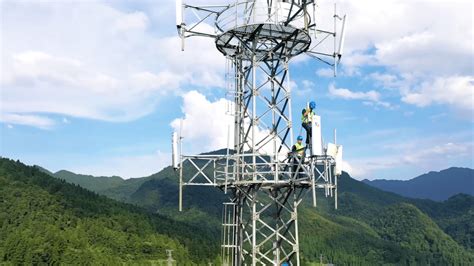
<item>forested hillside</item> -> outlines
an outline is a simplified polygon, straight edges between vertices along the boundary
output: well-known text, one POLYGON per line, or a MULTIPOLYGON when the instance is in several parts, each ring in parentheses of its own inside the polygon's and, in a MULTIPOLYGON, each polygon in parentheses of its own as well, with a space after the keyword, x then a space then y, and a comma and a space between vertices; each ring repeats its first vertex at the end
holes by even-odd
MULTIPOLYGON (((466 195, 462 202, 449 200, 445 202, 409 199, 393 193, 382 191, 351 178, 346 172, 339 179, 339 210, 333 210, 333 201, 324 197, 318 198, 318 208, 311 207, 308 199, 299 210, 301 255, 304 263, 318 262, 322 254, 324 261, 339 264, 349 264, 370 265, 384 263, 397 265, 420 264, 456 264, 467 265, 474 261, 472 251, 468 251, 472 245, 473 227, 470 218, 474 214, 473 205, 468 204, 473 197, 466 195)), ((178 195, 177 176, 170 166, 157 173, 148 177, 134 180, 127 185, 122 182, 120 192, 116 187, 104 191, 105 196, 110 191, 116 191, 115 196, 143 207, 151 212, 158 212, 174 219, 184 221, 207 228, 220 228, 221 201, 225 200, 225 195, 218 189, 185 187, 184 212, 177 212, 178 195)))
POLYGON ((127 263, 142 264, 155 264, 166 258, 166 249, 174 250, 173 256, 179 264, 204 263, 214 261, 218 256, 217 230, 196 227, 158 215, 148 213, 137 207, 115 201, 49 176, 35 167, 24 166, 21 162, 0 158, 0 263, 5 262, 15 264, 100 264, 109 265, 127 263))
POLYGON ((77 184, 82 187, 95 192, 100 192, 112 188, 116 187, 123 183, 125 180, 120 177, 116 176, 107 177, 105 176, 100 176, 96 177, 96 176, 76 174, 72 172, 64 170, 62 170, 53 174, 53 176, 63 179, 69 183, 77 184))

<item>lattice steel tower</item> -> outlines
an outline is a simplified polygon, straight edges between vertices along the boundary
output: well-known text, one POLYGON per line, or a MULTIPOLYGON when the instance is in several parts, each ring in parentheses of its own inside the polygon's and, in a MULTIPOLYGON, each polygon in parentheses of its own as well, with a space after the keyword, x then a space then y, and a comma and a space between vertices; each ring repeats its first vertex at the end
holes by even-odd
POLYGON ((312 193, 313 205, 316 206, 316 189, 324 189, 324 196, 335 196, 335 205, 337 209, 337 176, 341 173, 342 147, 331 143, 323 147, 320 116, 315 116, 312 125, 312 144, 303 157, 290 152, 293 144, 291 89, 288 66, 291 59, 303 53, 320 60, 336 68, 342 54, 345 18, 334 15, 334 28, 331 32, 316 28, 316 3, 312 0, 285 1, 281 0, 241 0, 222 5, 190 5, 177 0, 177 24, 183 47, 185 38, 196 36, 209 37, 215 40, 216 47, 229 61, 229 74, 232 82, 228 89, 232 104, 232 110, 234 118, 232 145, 224 155, 182 155, 181 150, 181 137, 173 132, 173 166, 179 171, 180 193, 179 207, 182 211, 182 200, 183 186, 197 185, 219 187, 229 196, 229 202, 224 203, 222 230, 222 255, 225 265, 257 265, 268 264, 279 265, 285 262, 295 265, 300 265, 298 233, 298 220, 297 209, 307 191, 312 193), (183 174, 184 166, 195 169, 193 173, 183 174), (336 26, 341 22, 342 35, 336 34, 336 26))

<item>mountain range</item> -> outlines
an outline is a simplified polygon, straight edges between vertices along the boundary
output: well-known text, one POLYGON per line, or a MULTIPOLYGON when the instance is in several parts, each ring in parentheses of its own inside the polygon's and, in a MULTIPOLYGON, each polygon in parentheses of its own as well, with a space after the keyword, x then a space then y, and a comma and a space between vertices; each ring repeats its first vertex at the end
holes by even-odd
POLYGON ((467 168, 451 167, 451 168, 436 172, 433 171, 405 181, 397 180, 387 180, 383 179, 373 180, 363 180, 363 182, 370 185, 386 191, 393 192, 406 197, 414 198, 429 199, 437 201, 441 201, 446 200, 452 196, 461 193, 469 194, 474 196, 474 170, 467 168))
MULTIPOLYGON (((0 260, 16 263, 29 263, 33 258, 49 262, 54 258, 66 264, 76 251, 85 262, 99 263, 108 259, 127 264, 132 261, 155 262, 164 259, 165 249, 175 249, 177 262, 185 263, 214 262, 218 264, 221 204, 226 198, 220 191, 204 188, 185 188, 184 212, 177 212, 177 175, 170 166, 157 173, 144 178, 128 179, 86 176, 64 171, 52 173, 38 167, 32 167, 3 158, 0 165, 0 200, 2 211, 0 215, 0 239, 9 239, 0 243, 0 260), (56 243, 58 237, 62 242, 56 246, 65 246, 58 250, 44 248, 38 243, 56 243), (54 209, 46 208, 47 204, 36 206, 37 198, 43 199, 37 202, 53 202, 54 209), (22 250, 30 250, 22 256, 22 250), (122 245, 132 248, 123 250, 122 245), (15 232, 30 232, 22 235, 15 232), (79 184, 82 188, 67 182, 79 184), (25 199, 19 204, 18 198, 25 199), (137 240, 142 237, 150 240, 137 240), (23 239, 16 243, 15 239, 23 239), (35 229, 23 230, 31 227, 35 229)), ((318 199, 318 208, 311 207, 310 199, 306 199, 299 210, 300 243, 303 265, 312 265, 323 256, 323 261, 338 264, 437 265, 471 265, 474 261, 474 197, 466 194, 458 194, 442 202, 409 198, 373 187, 350 177, 346 172, 339 179, 339 209, 334 211, 332 202, 322 197, 318 199)))
MULTIPOLYGON (((317 215, 318 219, 327 219, 334 228, 340 227, 340 222, 345 219, 351 219, 343 222, 344 227, 349 227, 349 222, 363 222, 362 228, 355 227, 363 232, 366 225, 374 227, 374 217, 378 217, 387 207, 404 209, 411 208, 418 210, 417 215, 426 216, 460 245, 470 251, 474 249, 474 211, 474 198, 466 194, 456 195, 443 202, 427 200, 407 198, 397 194, 383 191, 352 178, 345 172, 339 179, 340 195, 339 210, 334 211, 324 198, 319 200, 320 204, 317 209, 311 208, 309 202, 303 206, 303 212, 310 216, 317 215)), ((101 194, 123 201, 141 206, 151 212, 157 212, 168 216, 174 219, 198 225, 205 224, 209 226, 220 227, 221 204, 226 198, 220 190, 196 187, 187 187, 184 195, 185 213, 177 212, 178 193, 177 176, 170 166, 153 175, 143 178, 123 180, 121 184, 104 189, 98 190, 99 185, 90 184, 92 189, 101 194)), ((453 169, 453 175, 457 174, 456 168, 449 168, 443 174, 448 174, 453 169)), ((62 171, 55 174, 55 176, 67 180, 68 176, 61 175, 62 171)), ((303 228, 307 219, 300 219, 303 228)), ((318 259, 317 254, 312 253, 313 259, 318 259)), ((335 253, 331 250, 324 250, 328 253, 335 253)), ((387 258, 377 258, 385 262, 387 258)), ((321 235, 314 235, 317 240, 321 235)), ((104 179, 96 179, 98 183, 104 179)), ((360 240, 361 236, 355 238, 360 240)))

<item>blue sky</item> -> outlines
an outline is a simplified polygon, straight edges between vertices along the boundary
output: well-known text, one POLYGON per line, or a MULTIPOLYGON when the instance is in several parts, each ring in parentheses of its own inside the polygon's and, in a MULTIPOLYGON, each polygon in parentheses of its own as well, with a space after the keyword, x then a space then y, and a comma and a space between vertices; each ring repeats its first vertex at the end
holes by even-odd
MULTIPOLYGON (((185 118, 185 150, 191 153, 203 152, 225 146, 227 129, 217 122, 227 120, 224 77, 225 59, 217 52, 211 39, 189 39, 185 52, 181 52, 175 26, 174 1, 23 1, 1 0, 0 155, 30 164, 37 164, 54 171, 66 169, 80 173, 99 175, 118 175, 126 178, 145 176, 158 171, 170 162, 170 136, 179 118, 185 118)), ((345 169, 358 179, 368 178, 407 179, 432 170, 439 170, 452 166, 473 167, 474 123, 474 97, 473 4, 469 1, 356 1, 337 1, 340 12, 349 14, 345 52, 337 79, 322 64, 304 57, 291 62, 292 94, 294 121, 299 121, 298 112, 309 100, 316 100, 318 114, 322 116, 323 134, 330 141, 333 128, 338 128, 338 142, 344 145, 345 169)), ((323 22, 326 16, 332 16, 332 1, 319 1, 323 22)), ((216 1, 188 0, 189 3, 224 2, 216 1)))

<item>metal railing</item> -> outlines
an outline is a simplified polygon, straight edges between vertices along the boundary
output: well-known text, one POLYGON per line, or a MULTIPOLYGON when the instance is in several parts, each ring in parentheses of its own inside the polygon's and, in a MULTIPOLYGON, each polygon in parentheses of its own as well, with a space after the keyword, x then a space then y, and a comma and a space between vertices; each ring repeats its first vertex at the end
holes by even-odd
MULTIPOLYGON (((265 23, 263 24, 279 24, 286 23, 291 17, 290 25, 297 28, 304 28, 305 25, 304 20, 304 12, 296 13, 302 8, 298 3, 293 1, 292 3, 277 1, 272 2, 271 6, 268 6, 266 1, 237 0, 226 9, 219 14, 216 20, 216 26, 220 31, 225 32, 229 30, 248 25, 265 23)), ((310 15, 306 17, 310 20, 310 15)))

